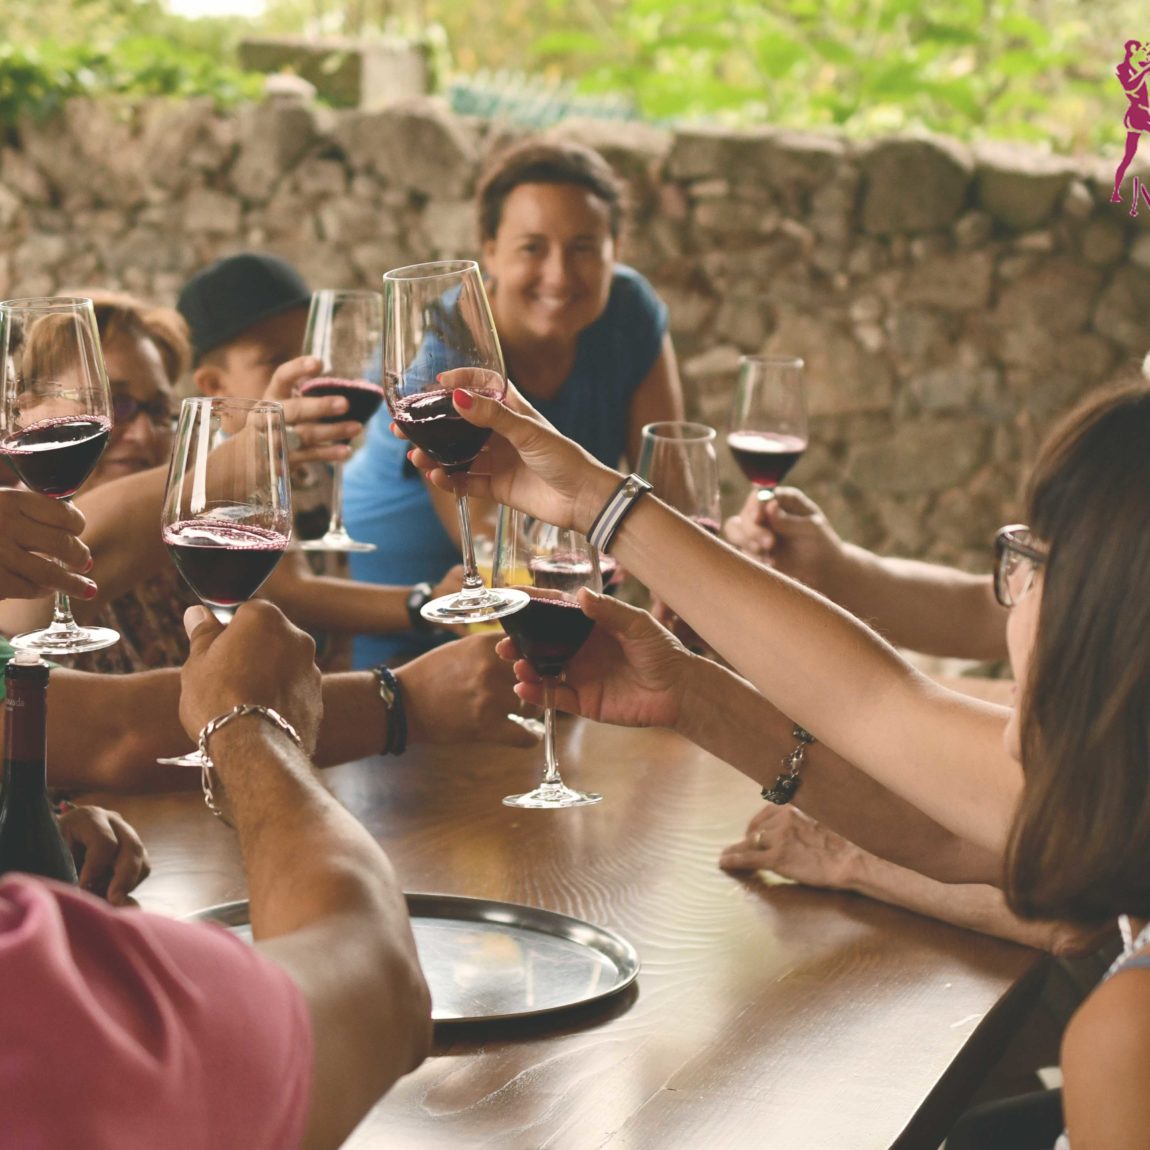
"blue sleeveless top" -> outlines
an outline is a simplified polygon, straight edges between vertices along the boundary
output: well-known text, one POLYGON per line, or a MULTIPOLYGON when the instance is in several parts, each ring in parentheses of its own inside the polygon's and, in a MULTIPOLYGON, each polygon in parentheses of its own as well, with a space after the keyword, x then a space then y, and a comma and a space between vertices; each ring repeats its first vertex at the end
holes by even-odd
MULTIPOLYGON (((632 397, 657 360, 667 328, 667 309, 645 277, 627 266, 616 265, 605 311, 578 336, 574 368, 553 400, 536 400, 521 386, 541 414, 604 463, 614 467, 625 453, 628 411, 632 397)), ((346 525, 353 538, 377 544, 376 552, 349 554, 350 577, 363 582, 407 586, 426 580, 434 584, 462 557, 439 520, 423 482, 405 458, 410 444, 391 435, 388 419, 378 418, 368 424, 364 444, 345 468, 343 513, 346 525)), ((453 637, 408 632, 355 637, 352 667, 359 669, 421 653, 453 637)))

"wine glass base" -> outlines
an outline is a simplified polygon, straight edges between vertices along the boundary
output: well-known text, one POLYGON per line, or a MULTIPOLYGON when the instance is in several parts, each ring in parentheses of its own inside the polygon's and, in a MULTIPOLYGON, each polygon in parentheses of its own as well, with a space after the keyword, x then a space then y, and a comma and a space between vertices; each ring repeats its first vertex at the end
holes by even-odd
POLYGON ((331 534, 315 539, 298 541, 298 549, 304 551, 327 552, 345 552, 366 553, 375 552, 377 548, 376 544, 357 541, 346 535, 331 534))
POLYGON ((99 650, 111 646, 120 641, 120 633, 110 628, 94 627, 51 627, 18 635, 11 640, 11 645, 18 650, 33 650, 43 655, 68 656, 99 650))
POLYGON ((198 750, 183 755, 157 758, 156 762, 161 765, 200 768, 213 765, 210 760, 205 760, 198 750))
POLYGON ((545 726, 543 720, 525 716, 515 712, 509 712, 507 718, 537 738, 542 739, 545 733, 545 726))
POLYGON ((570 807, 592 805, 602 801, 603 796, 598 793, 588 793, 580 792, 568 787, 561 782, 542 784, 533 791, 522 794, 505 796, 502 801, 504 805, 528 809, 558 809, 570 807))
POLYGON ((420 615, 432 622, 443 625, 460 625, 490 622, 522 609, 528 602, 530 597, 523 591, 509 588, 489 589, 474 593, 462 592, 432 600, 422 607, 420 615))

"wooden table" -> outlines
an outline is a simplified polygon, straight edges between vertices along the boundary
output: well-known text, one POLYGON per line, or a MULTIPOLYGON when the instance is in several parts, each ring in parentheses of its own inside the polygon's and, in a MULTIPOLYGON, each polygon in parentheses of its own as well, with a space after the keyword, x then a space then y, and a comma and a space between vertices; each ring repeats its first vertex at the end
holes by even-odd
MULTIPOLYGON (((542 751, 488 747, 412 750, 400 760, 369 759, 327 772, 328 783, 388 850, 406 890, 501 899, 559 910, 615 929, 636 945, 643 963, 637 986, 600 1006, 558 1019, 488 1025, 473 1033, 441 1029, 435 1055, 387 1096, 348 1144, 356 1150, 458 1150, 462 1147, 642 1150, 868 1150, 888 1147, 933 1149, 1038 992, 1043 964, 1036 953, 851 896, 732 878, 715 866, 720 848, 736 839, 761 801, 754 783, 673 735, 563 720, 559 753, 568 782, 604 792, 599 806, 557 812, 519 811, 501 806, 501 795, 533 785, 542 751)), ((127 798, 118 804, 148 842, 155 872, 138 893, 144 907, 176 914, 245 896, 233 835, 209 816, 197 795, 127 798)))

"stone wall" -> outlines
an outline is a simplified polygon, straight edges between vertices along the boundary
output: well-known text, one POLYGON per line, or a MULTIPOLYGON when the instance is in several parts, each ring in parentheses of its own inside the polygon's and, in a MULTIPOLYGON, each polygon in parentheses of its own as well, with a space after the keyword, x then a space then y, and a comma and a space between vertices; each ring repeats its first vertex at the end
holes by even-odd
MULTIPOLYGON (((846 536, 869 546, 985 568, 992 529, 1017 515, 1021 475, 1050 419, 1096 384, 1135 368, 1150 345, 1150 207, 1136 220, 1108 200, 1114 162, 1072 163, 1001 145, 968 148, 946 139, 890 138, 860 146, 829 136, 766 130, 740 134, 686 127, 673 131, 617 122, 583 122, 562 129, 600 147, 630 184, 633 216, 624 256, 647 275, 666 299, 692 415, 722 428, 739 354, 764 350, 798 353, 808 364, 813 446, 794 474, 846 536)), ((0 152, 0 296, 45 294, 84 285, 118 286, 170 303, 186 275, 221 254, 247 247, 269 249, 295 262, 316 286, 374 286, 389 266, 476 253, 471 193, 482 158, 509 135, 507 127, 452 117, 430 100, 363 114, 277 100, 222 115, 205 102, 130 104, 75 102, 50 124, 21 124, 0 152)), ((727 458, 728 500, 737 504, 745 485, 727 458)))

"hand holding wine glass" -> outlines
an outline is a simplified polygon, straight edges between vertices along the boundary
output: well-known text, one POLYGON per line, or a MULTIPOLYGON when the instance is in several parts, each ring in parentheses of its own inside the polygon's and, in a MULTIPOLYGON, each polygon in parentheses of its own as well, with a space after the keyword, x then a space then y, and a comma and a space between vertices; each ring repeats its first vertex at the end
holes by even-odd
POLYGON ((567 664, 590 635, 595 623, 581 609, 575 595, 583 587, 599 592, 602 588, 597 554, 584 537, 571 530, 522 517, 520 513, 503 508, 498 526, 492 576, 495 588, 518 584, 528 595, 526 604, 518 611, 501 617, 500 622, 522 655, 543 680, 545 773, 541 784, 530 792, 505 797, 503 802, 510 806, 547 809, 594 804, 602 800, 601 794, 580 792, 565 785, 560 777, 555 748, 554 692, 567 664))
POLYGON ((444 469, 456 496, 465 573, 462 591, 427 603, 421 610, 424 617, 438 624, 471 624, 491 621, 522 606, 526 598, 521 590, 487 590, 478 572, 467 500, 466 475, 491 432, 463 419, 453 404, 453 396, 476 394, 501 402, 508 387, 503 357, 478 266, 472 261, 450 261, 405 267, 385 273, 385 322, 384 383, 388 405, 398 429, 444 469))
MULTIPOLYGON (((328 417, 324 422, 354 421, 362 425, 372 418, 383 403, 384 391, 377 382, 382 366, 383 328, 383 300, 379 292, 322 289, 313 294, 304 341, 304 354, 313 357, 320 365, 320 375, 301 384, 300 395, 309 398, 336 396, 344 398, 348 405, 346 415, 328 417)), ((332 501, 329 525, 322 538, 300 541, 299 546, 306 550, 371 552, 376 549, 374 544, 353 540, 344 526, 342 510, 343 463, 332 463, 332 501)))
POLYGON ((809 436, 803 384, 803 360, 794 357, 776 356, 744 356, 742 360, 732 404, 727 444, 737 464, 754 487, 759 500, 770 500, 776 488, 802 456, 808 446, 809 436))
MULTIPOLYGON (((272 572, 290 541, 292 520, 290 486, 282 407, 274 402, 218 398, 193 398, 182 401, 162 510, 162 537, 183 580, 222 623, 228 623, 239 605, 252 597, 272 572)), ((204 767, 199 752, 160 762, 204 767)))
MULTIPOLYGON (((87 479, 107 444, 111 429, 111 399, 92 302, 86 298, 59 297, 0 301, 0 452, 22 481, 31 491, 59 500, 68 500, 87 479)), ((76 625, 66 593, 57 590, 50 626, 14 637, 12 645, 50 655, 67 655, 101 649, 119 641, 119 634, 111 628, 76 625)), ((48 548, 59 553, 59 540, 53 539, 48 548)))

